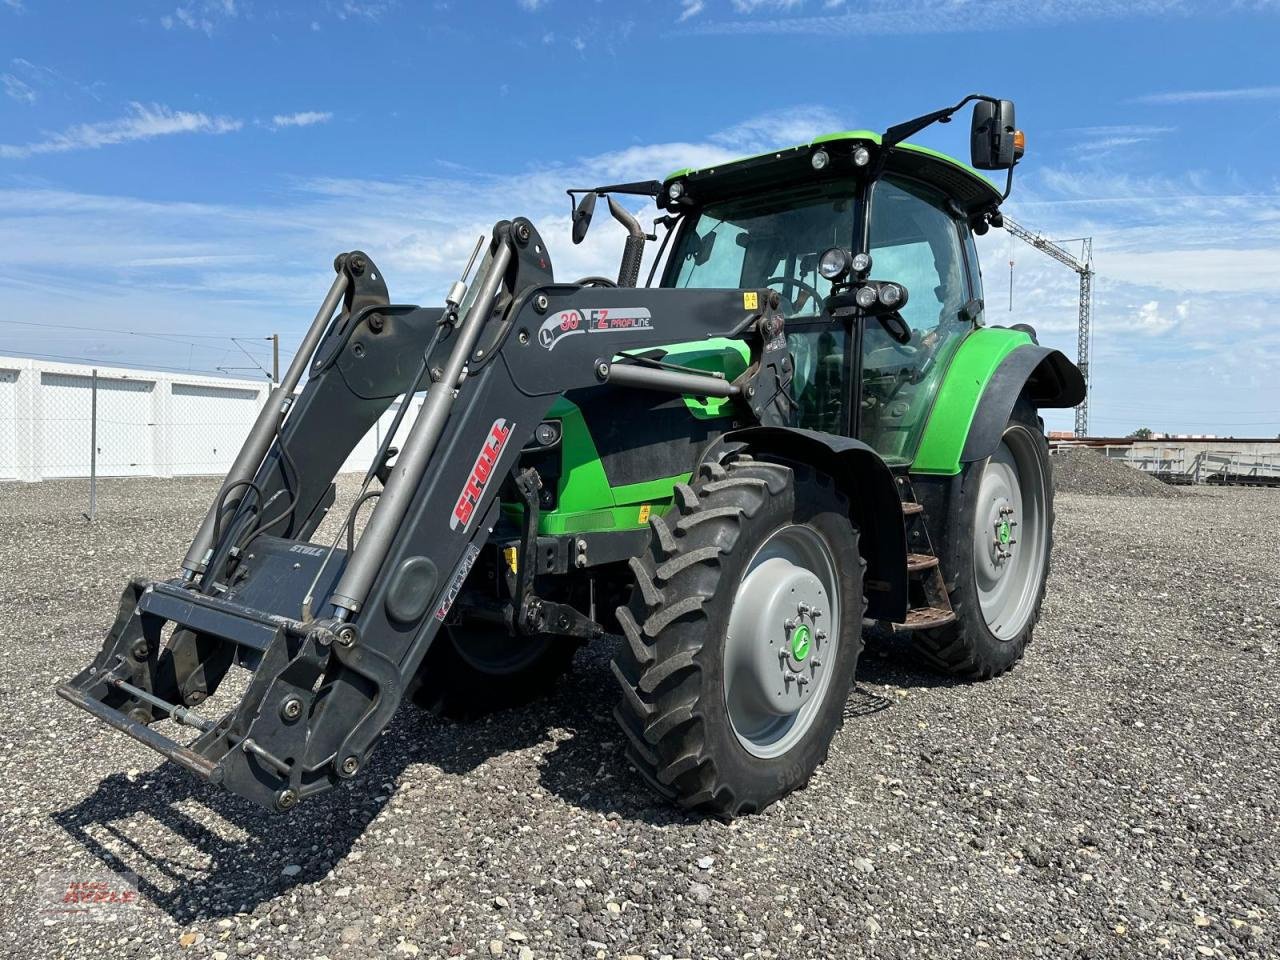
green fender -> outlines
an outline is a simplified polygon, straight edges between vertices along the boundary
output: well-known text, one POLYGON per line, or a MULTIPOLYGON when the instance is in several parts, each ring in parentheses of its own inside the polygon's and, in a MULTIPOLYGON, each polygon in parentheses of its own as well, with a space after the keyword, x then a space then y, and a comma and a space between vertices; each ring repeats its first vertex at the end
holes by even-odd
POLYGON ((1025 329, 981 328, 968 335, 961 344, 945 374, 911 468, 913 474, 953 475, 960 472, 962 463, 985 459, 995 450, 1018 397, 1025 392, 1035 407, 1073 407, 1085 397, 1085 382, 1078 368, 1059 351, 1040 346, 1025 329))

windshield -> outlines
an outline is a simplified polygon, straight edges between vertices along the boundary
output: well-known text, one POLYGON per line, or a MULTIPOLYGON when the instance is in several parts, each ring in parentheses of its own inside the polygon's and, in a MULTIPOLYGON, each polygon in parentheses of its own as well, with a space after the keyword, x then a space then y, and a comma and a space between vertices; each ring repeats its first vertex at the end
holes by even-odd
POLYGON ((762 196, 735 199, 705 207, 692 228, 683 231, 667 269, 665 285, 680 288, 773 288, 782 295, 785 316, 818 316, 831 285, 817 274, 818 255, 832 246, 849 247, 852 239, 855 185, 833 181, 825 184, 807 185, 762 196))

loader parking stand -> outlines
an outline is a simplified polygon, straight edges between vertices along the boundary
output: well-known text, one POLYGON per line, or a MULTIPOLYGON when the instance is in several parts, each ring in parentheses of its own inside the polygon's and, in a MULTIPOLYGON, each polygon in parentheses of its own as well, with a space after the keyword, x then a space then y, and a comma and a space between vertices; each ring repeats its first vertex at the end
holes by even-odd
MULTIPOLYGON (((99 940, 124 956, 802 957, 952 955, 934 932, 963 927, 967 956, 1196 956, 1206 941, 1151 935, 1130 951, 1126 930, 1143 922, 1094 891, 1104 881, 1123 904, 1126 880, 1107 848, 1159 828, 1134 820, 1119 841, 1082 811, 1047 840, 1023 839, 1008 822, 1038 803, 1030 764, 1025 784, 985 780, 982 750, 1021 751, 1032 727, 1058 723, 1026 686, 1007 729, 977 713, 1024 670, 1047 688, 1079 682, 1069 657, 1035 639, 1096 599, 1053 600, 1082 548, 1055 531, 1055 480, 1043 412, 1079 406, 1088 389, 1080 368, 1026 325, 998 326, 984 294, 976 238, 1000 227, 1025 149, 1012 101, 979 93, 880 131, 852 130, 647 181, 567 187, 572 237, 544 233, 516 208, 480 235, 443 302, 420 306, 397 300, 371 246, 338 253, 318 309, 190 536, 174 577, 134 576, 99 622, 101 647, 80 672, 58 676, 51 713, 63 767, 92 752, 91 797, 51 816, 79 853, 21 895, 43 938, 34 955, 90 955, 99 940), (1014 900, 1053 886, 1076 927, 1060 924, 1032 943, 1001 939, 1002 916, 919 915, 878 890, 884 858, 900 854, 924 883, 933 868, 887 826, 867 828, 867 797, 886 815, 960 837, 975 858, 1012 843, 1014 864, 976 859, 966 884, 1010 883, 1014 900), (880 714, 943 692, 973 722, 973 753, 955 750, 919 718, 920 748, 873 736, 880 714), (557 274, 559 250, 621 229, 625 245, 614 277, 557 274), (449 889, 520 870, 535 878, 520 896, 487 880, 473 889, 485 917, 448 926, 449 889), (952 118, 969 123, 970 158, 962 163, 920 143, 952 118), (573 798, 571 826, 552 831, 538 805, 549 792, 573 798), (152 833, 174 830, 207 854, 184 860, 152 833), (210 808, 241 840, 212 840, 194 807, 210 808), (241 903, 228 876, 253 876, 273 891, 241 903), (340 473, 367 436, 378 448, 358 478, 340 473), (814 832, 808 803, 848 826, 842 834, 814 832), (676 915, 632 937, 625 931, 674 902, 676 915), (500 759, 529 749, 541 758, 523 775, 500 759), (168 923, 168 951, 133 935, 168 923), (1102 925, 1112 947, 1094 952, 1081 931, 1102 925), (447 838, 442 853, 424 857, 420 831, 447 838), (427 816, 420 803, 446 789, 458 794, 427 816), (427 771, 411 791, 397 779, 411 763, 427 771), (308 923, 328 929, 322 950, 305 939, 308 923), (770 889, 762 901, 743 877, 755 872, 770 889), (523 857, 493 865, 494 842, 523 857), (519 735, 495 745, 493 732, 509 722, 519 735), (647 852, 618 839, 646 834, 647 852), (134 874, 140 857, 166 866, 134 874)), ((1256 883, 1230 887, 1238 907, 1205 956, 1264 956, 1278 902, 1256 883)), ((1278 876, 1275 798, 1265 836, 1161 837, 1160 844, 1192 843, 1210 873, 1246 845, 1278 876)), ((1095 776, 1085 747, 1065 746, 1059 776, 1095 776)), ((1185 875, 1170 876, 1167 895, 1201 911, 1185 875)), ((95 439, 95 530, 107 513, 95 439)), ((1106 533, 1122 554, 1128 532, 1106 533)))

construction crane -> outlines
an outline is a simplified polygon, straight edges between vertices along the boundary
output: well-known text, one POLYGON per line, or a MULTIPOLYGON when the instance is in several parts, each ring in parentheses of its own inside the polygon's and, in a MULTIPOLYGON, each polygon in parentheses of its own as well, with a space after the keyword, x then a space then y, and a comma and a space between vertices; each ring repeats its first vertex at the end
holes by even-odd
MULTIPOLYGON (((1078 259, 1059 243, 1048 239, 1018 223, 1005 214, 1002 226, 1010 233, 1075 271, 1079 276, 1079 312, 1077 334, 1077 364, 1088 387, 1090 380, 1089 359, 1091 332, 1091 297, 1093 273, 1092 262, 1092 238, 1080 238, 1076 241, 1063 242, 1082 242, 1081 255, 1078 259)), ((1085 397, 1075 409, 1074 435, 1079 438, 1088 435, 1088 392, 1085 397)), ((1012 274, 1010 301, 1012 307, 1012 274)), ((1011 259, 1010 266, 1012 272, 1013 263, 1011 259)))

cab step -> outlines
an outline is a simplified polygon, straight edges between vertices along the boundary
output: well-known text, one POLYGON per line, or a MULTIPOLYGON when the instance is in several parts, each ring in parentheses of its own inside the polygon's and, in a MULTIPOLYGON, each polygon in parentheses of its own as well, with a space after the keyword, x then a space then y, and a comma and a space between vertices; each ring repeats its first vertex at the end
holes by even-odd
POLYGON ((956 614, 951 610, 938 607, 918 607, 910 609, 903 627, 910 629, 931 629, 943 626, 956 621, 956 614))
POLYGON ((935 568, 939 565, 939 559, 934 554, 916 553, 910 553, 907 557, 907 567, 908 573, 916 573, 935 568))
POLYGON ((902 501, 902 511, 904 516, 913 516, 923 513, 924 509, 923 505, 917 502, 911 501, 902 501))

